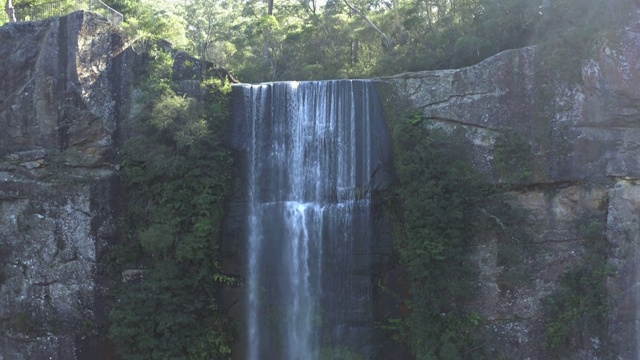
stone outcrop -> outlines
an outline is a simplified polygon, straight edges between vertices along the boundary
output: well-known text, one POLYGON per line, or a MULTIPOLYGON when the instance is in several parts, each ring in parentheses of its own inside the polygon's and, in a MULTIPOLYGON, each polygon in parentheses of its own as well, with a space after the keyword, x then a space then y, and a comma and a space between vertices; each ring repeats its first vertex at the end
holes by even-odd
POLYGON ((480 275, 480 295, 470 306, 488 318, 497 340, 490 345, 520 359, 550 358, 542 349, 545 320, 540 300, 557 288, 559 277, 583 258, 586 252, 584 228, 592 223, 605 237, 611 249, 608 261, 617 271, 608 281, 608 291, 612 298, 608 314, 610 321, 606 339, 588 339, 573 359, 596 359, 604 344, 609 344, 609 358, 638 359, 638 305, 640 301, 639 253, 640 193, 639 183, 640 167, 640 23, 636 20, 598 43, 594 57, 582 63, 582 81, 551 80, 540 65, 545 55, 534 47, 506 51, 471 67, 455 70, 409 73, 378 79, 389 100, 388 113, 400 112, 411 107, 438 126, 463 126, 473 148, 475 165, 495 181, 512 184, 514 202, 529 213, 527 223, 531 244, 538 249, 522 266, 532 281, 507 287, 502 280, 507 269, 496 260, 499 244, 491 233, 479 236, 475 259, 480 275), (507 170, 501 164, 498 143, 505 140, 518 145, 510 147, 509 157, 517 160, 507 170))
POLYGON ((11 23, 0 28, 0 113, 0 267, 0 359, 97 359, 107 357, 108 351, 99 349, 98 335, 103 331, 106 315, 103 302, 106 288, 104 253, 118 234, 118 202, 120 182, 116 162, 125 117, 130 107, 130 89, 136 57, 128 47, 120 33, 104 18, 91 12, 76 12, 67 16, 38 22, 11 23))

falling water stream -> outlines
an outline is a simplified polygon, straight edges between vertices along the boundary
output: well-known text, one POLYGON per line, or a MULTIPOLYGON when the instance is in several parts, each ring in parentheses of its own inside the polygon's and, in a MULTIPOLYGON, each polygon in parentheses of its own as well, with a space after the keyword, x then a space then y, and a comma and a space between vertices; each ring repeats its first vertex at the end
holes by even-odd
POLYGON ((370 261, 371 223, 370 181, 372 174, 372 117, 381 117, 379 101, 372 84, 366 81, 343 80, 323 82, 288 82, 241 86, 243 100, 243 125, 247 139, 245 145, 248 195, 247 224, 247 351, 249 360, 318 360, 322 352, 334 349, 348 349, 356 352, 370 341, 371 331, 365 325, 372 322, 370 261))

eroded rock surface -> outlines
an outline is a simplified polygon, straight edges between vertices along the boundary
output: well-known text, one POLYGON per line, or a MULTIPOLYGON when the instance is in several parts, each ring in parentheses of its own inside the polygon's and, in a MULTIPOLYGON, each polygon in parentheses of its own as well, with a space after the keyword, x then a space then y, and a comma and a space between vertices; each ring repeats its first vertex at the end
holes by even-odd
POLYGON ((0 28, 0 104, 0 239, 0 359, 97 359, 107 357, 107 352, 97 350, 97 335, 104 330, 105 312, 103 304, 106 283, 102 258, 106 247, 117 235, 117 203, 120 180, 115 164, 123 120, 130 106, 129 95, 134 57, 118 31, 104 17, 88 12, 76 12, 64 17, 37 22, 11 23, 0 28))
POLYGON ((638 359, 639 267, 640 200, 639 179, 640 173, 640 22, 635 21, 599 42, 594 57, 582 64, 582 82, 547 82, 538 64, 542 55, 535 47, 507 51, 465 69, 401 74, 379 80, 387 95, 400 105, 390 111, 414 108, 425 118, 431 120, 438 126, 463 126, 472 144, 476 166, 496 181, 514 184, 512 196, 517 206, 528 211, 527 223, 530 245, 537 249, 521 267, 532 280, 505 284, 506 267, 497 260, 500 246, 495 236, 484 234, 479 237, 475 260, 480 273, 480 294, 471 307, 486 316, 496 334, 496 340, 489 345, 520 359, 550 358, 542 349, 545 315, 542 311, 541 299, 557 288, 559 277, 586 256, 584 226, 592 226, 605 235, 611 249, 608 261, 617 271, 608 281, 608 291, 612 298, 608 312, 610 320, 606 339, 588 339, 572 359, 595 359, 607 343, 610 348, 607 358, 638 359), (506 137, 525 144, 519 157, 523 165, 507 170, 501 169, 497 143, 506 137))

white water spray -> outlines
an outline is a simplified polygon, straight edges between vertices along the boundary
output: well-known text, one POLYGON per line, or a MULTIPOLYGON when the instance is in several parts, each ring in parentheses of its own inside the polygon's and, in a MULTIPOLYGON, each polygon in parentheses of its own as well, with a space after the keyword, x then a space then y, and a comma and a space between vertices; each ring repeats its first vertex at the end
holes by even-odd
POLYGON ((370 102, 371 84, 365 81, 344 81, 242 85, 244 100, 244 126, 248 138, 246 146, 248 201, 247 228, 247 344, 248 360, 286 359, 291 360, 311 360, 319 358, 323 347, 356 347, 368 341, 369 334, 361 330, 363 323, 371 322, 371 281, 368 270, 371 231, 369 182, 372 172, 370 149, 372 145, 370 123, 375 109, 370 102))

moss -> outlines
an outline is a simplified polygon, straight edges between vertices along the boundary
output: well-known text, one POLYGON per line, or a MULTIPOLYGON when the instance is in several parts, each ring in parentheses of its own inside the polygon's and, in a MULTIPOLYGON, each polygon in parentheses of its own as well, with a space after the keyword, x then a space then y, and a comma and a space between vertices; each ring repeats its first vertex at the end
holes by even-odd
POLYGON ((38 322, 36 318, 30 313, 26 311, 19 311, 10 315, 8 322, 8 327, 11 331, 23 334, 34 334, 37 330, 37 326, 38 322))

